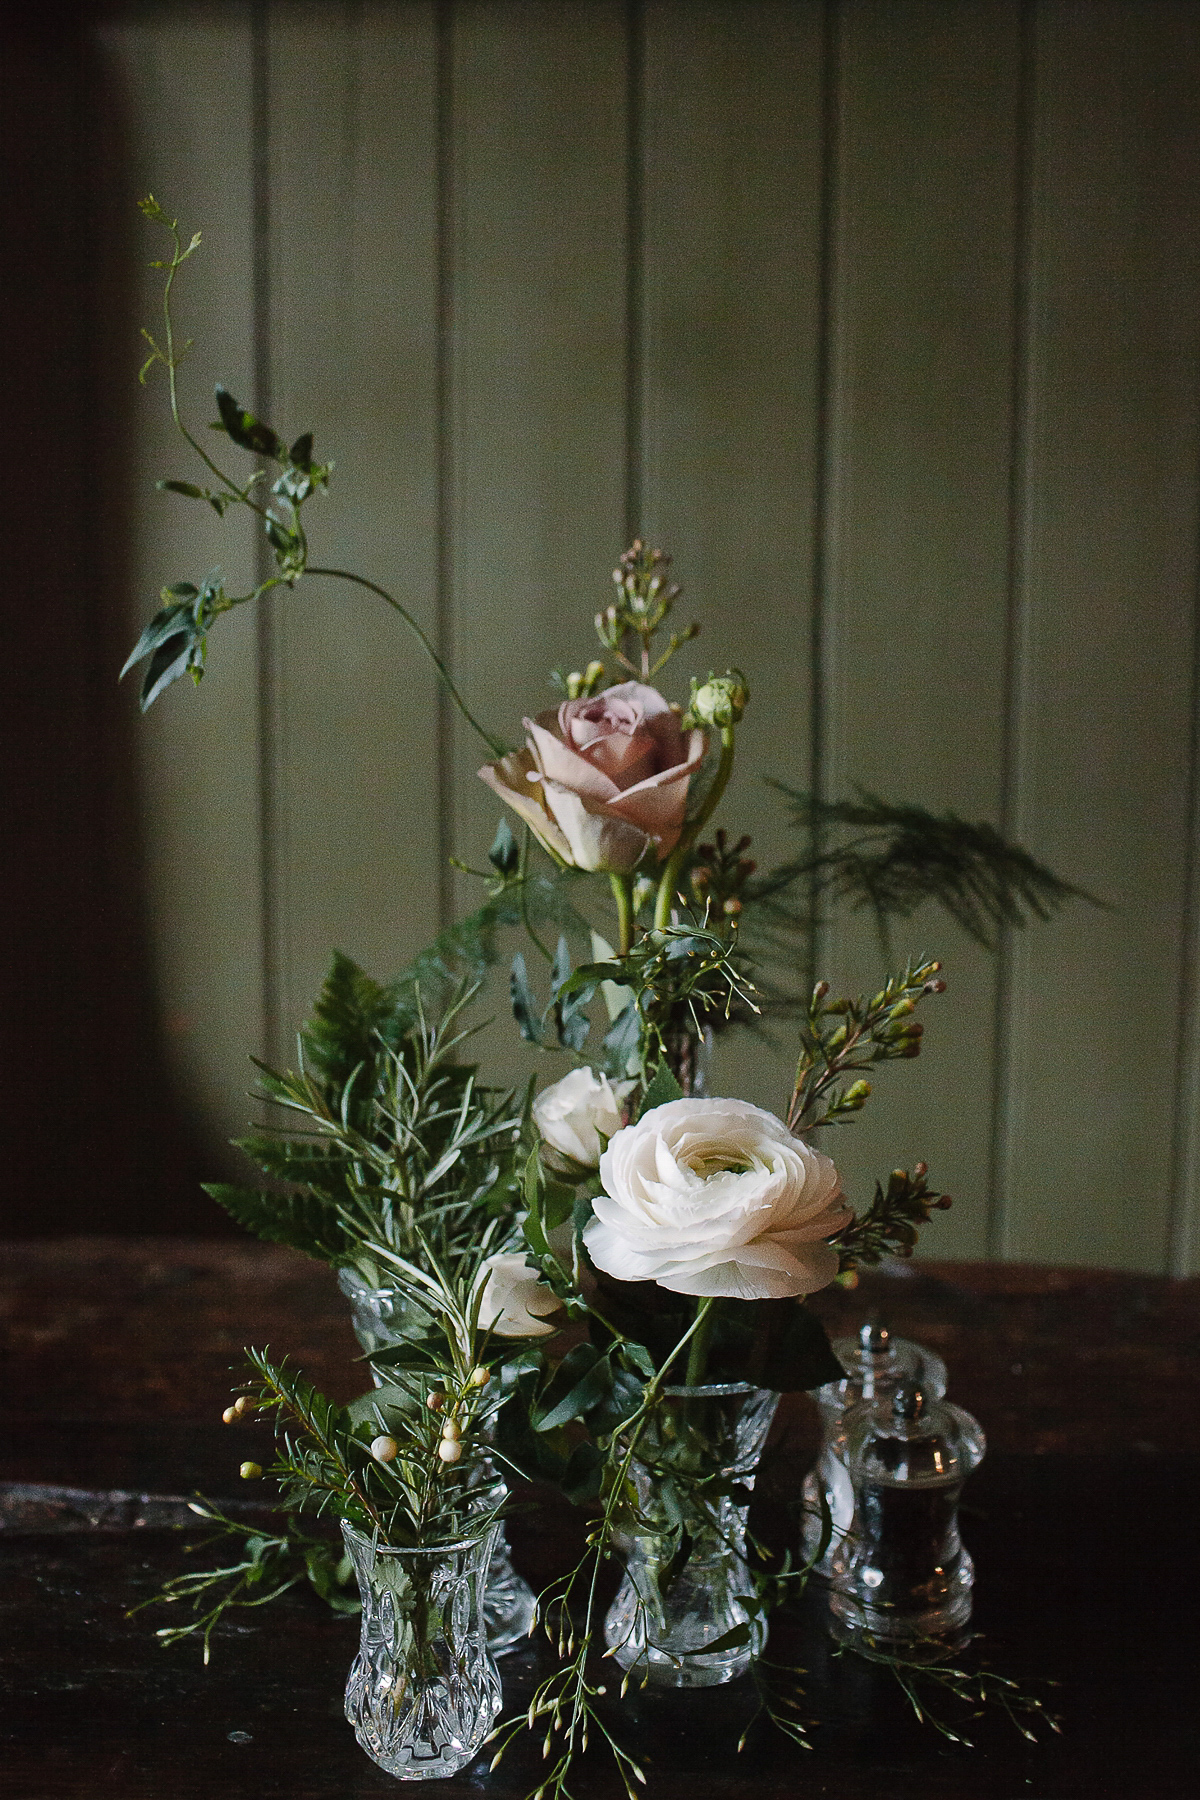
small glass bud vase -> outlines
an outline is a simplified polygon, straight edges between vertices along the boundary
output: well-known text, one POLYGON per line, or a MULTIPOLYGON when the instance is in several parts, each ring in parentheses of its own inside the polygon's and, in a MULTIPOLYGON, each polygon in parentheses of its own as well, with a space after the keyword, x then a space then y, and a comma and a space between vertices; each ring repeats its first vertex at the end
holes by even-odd
POLYGON ((974 1418, 909 1381, 879 1400, 862 1402, 845 1416, 842 1453, 853 1487, 855 1506, 854 1528, 836 1552, 829 1598, 834 1634, 846 1642, 878 1647, 915 1661, 932 1660, 959 1644, 971 1613, 974 1569, 958 1531, 958 1503, 964 1479, 980 1463, 986 1448, 983 1432, 974 1418))
MULTIPOLYGON (((531 1587, 514 1568, 504 1527, 499 1525, 488 1576, 485 1609, 489 1648, 494 1656, 525 1643, 532 1628, 537 1603, 531 1587)), ((352 1268, 342 1268, 338 1276, 339 1286, 350 1302, 353 1328, 360 1345, 369 1354, 402 1341, 407 1330, 424 1329, 429 1322, 428 1315, 391 1287, 372 1287, 352 1268)), ((481 1459, 478 1484, 495 1504, 497 1488, 504 1488, 503 1478, 490 1458, 481 1459)), ((372 1371, 377 1386, 385 1379, 372 1371)))
POLYGON ((802 1544, 805 1560, 811 1562, 819 1547, 823 1525, 822 1494, 831 1517, 832 1534, 823 1556, 813 1566, 812 1574, 827 1579, 832 1575, 835 1555, 850 1530, 854 1513, 854 1499, 850 1476, 840 1453, 843 1414, 861 1401, 888 1397, 903 1380, 918 1379, 927 1395, 940 1400, 946 1393, 947 1373, 943 1360, 913 1341, 893 1336, 884 1324, 872 1319, 863 1325, 857 1336, 834 1339, 831 1347, 847 1373, 842 1381, 828 1383, 814 1392, 822 1420, 823 1440, 817 1463, 803 1481, 802 1544))
POLYGON ((605 1621, 605 1644, 619 1666, 650 1687, 695 1688, 725 1684, 745 1672, 766 1643, 767 1628, 762 1616, 743 1603, 754 1590, 744 1554, 749 1493, 780 1395, 774 1391, 738 1384, 666 1389, 641 1432, 630 1469, 637 1510, 616 1538, 626 1562, 624 1579, 605 1621))
POLYGON ((344 1711, 363 1750, 388 1773, 407 1781, 451 1776, 473 1759, 488 1736, 501 1706, 500 1680, 486 1638, 483 1609, 484 1585, 496 1527, 474 1539, 426 1548, 407 1549, 383 1546, 343 1521, 343 1536, 357 1575, 362 1606, 360 1646, 347 1681, 344 1711))

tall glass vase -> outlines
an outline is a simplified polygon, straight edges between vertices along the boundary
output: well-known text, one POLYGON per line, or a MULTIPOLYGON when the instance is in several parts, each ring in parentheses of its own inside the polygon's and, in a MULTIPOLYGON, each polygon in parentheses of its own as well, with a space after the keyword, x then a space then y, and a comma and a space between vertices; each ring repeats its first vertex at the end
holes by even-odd
POLYGON ((637 1507, 617 1540, 625 1559, 625 1576, 605 1622, 605 1641, 616 1662, 652 1687, 689 1688, 723 1685, 745 1672, 766 1644, 766 1622, 743 1602, 753 1589, 745 1555, 749 1495, 779 1398, 778 1393, 744 1384, 666 1389, 638 1439, 630 1471, 637 1507))
MULTIPOLYGON (((504 1526, 499 1525, 485 1589, 485 1617, 489 1647, 494 1656, 519 1646, 529 1637, 537 1602, 530 1586, 514 1568, 504 1526)), ((423 1313, 416 1319, 404 1296, 389 1287, 371 1287, 353 1268, 339 1270, 339 1286, 350 1302, 353 1327, 362 1349, 370 1353, 402 1341, 407 1324, 427 1325, 429 1317, 423 1313)), ((479 1480, 493 1504, 504 1499, 496 1490, 504 1487, 503 1477, 489 1457, 481 1460, 479 1480)))
POLYGON ((408 1549, 384 1547, 343 1521, 343 1535, 357 1575, 362 1605, 360 1646, 347 1681, 344 1710, 362 1749, 387 1772, 407 1781, 450 1776, 473 1759, 490 1732, 501 1705, 500 1679, 487 1643, 483 1607, 486 1573, 495 1535, 494 1525, 477 1538, 429 1548, 408 1549))

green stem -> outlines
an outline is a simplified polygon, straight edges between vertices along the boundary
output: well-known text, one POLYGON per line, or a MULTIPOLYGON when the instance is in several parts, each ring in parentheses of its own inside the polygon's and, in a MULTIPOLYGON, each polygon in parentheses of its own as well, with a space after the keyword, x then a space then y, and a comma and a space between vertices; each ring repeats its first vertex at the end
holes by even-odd
POLYGON ((715 1301, 712 1297, 700 1300, 697 1310, 697 1327, 690 1346, 685 1384, 689 1387, 698 1387, 704 1385, 712 1327, 715 1320, 715 1301))
POLYGON ((725 726, 721 731, 722 749, 717 772, 702 809, 681 837, 667 864, 659 885, 655 914, 655 929, 663 930, 669 924, 671 907, 682 866, 694 842, 720 802, 731 773, 734 759, 734 728, 725 726))
POLYGON ((331 568, 308 567, 305 571, 307 575, 343 580, 372 592, 397 612, 414 634, 433 663, 446 690, 466 721, 484 742, 495 756, 502 757, 507 753, 507 746, 491 736, 475 718, 456 687, 448 669, 425 632, 412 614, 384 588, 363 577, 346 570, 331 568))
POLYGON ((527 934, 548 964, 553 962, 552 954, 542 941, 535 930, 529 917, 527 897, 527 867, 531 833, 529 826, 525 825, 523 832, 518 872, 519 886, 519 900, 522 923, 527 934))
POLYGON ((618 956, 624 957, 631 951, 634 925, 633 906, 633 875, 612 873, 610 880, 617 908, 619 931, 618 956))

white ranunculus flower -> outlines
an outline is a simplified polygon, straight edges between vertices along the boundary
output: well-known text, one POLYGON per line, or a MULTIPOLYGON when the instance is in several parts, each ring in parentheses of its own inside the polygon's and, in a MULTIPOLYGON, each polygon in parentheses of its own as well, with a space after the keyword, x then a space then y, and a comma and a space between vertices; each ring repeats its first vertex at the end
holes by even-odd
POLYGON ((590 1067, 580 1067, 543 1091, 533 1102, 533 1117, 543 1140, 550 1148, 586 1167, 594 1168, 599 1164, 603 1147, 601 1137, 609 1139, 622 1128, 621 1102, 633 1086, 634 1082, 619 1082, 613 1086, 605 1075, 597 1075, 590 1067))
POLYGON ((716 1098, 685 1098, 654 1108, 612 1138, 598 1165, 604 1190, 594 1201, 594 1215, 583 1232, 588 1252, 598 1269, 626 1282, 650 1281, 677 1293, 753 1300, 805 1295, 827 1285, 838 1272, 838 1254, 825 1240, 849 1221, 834 1162, 793 1135, 777 1117, 746 1102, 716 1098))
POLYGON ((561 1308, 562 1302, 527 1263, 525 1252, 495 1253, 483 1265, 489 1272, 483 1292, 479 1316, 479 1326, 501 1337, 528 1337, 549 1335, 558 1328, 556 1324, 547 1322, 548 1317, 561 1308))

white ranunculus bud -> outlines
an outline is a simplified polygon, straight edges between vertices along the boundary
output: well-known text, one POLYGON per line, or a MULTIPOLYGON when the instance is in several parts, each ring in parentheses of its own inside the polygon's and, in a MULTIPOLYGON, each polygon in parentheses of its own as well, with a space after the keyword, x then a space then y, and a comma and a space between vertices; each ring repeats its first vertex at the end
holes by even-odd
POLYGON ((825 1241, 850 1220, 833 1162, 792 1134, 779 1118, 739 1100, 697 1098, 674 1101, 653 1109, 613 1137, 599 1164, 604 1192, 596 1197, 583 1240, 596 1267, 625 1282, 652 1281, 676 1293, 753 1300, 805 1295, 827 1285, 838 1273, 838 1253, 825 1241))
POLYGON ((559 1327, 547 1321, 548 1316, 559 1310, 563 1303, 529 1265, 523 1252, 494 1254, 483 1265, 489 1272, 483 1291, 479 1317, 480 1326, 500 1337, 532 1337, 549 1335, 559 1327))
POLYGON ((533 1102, 533 1116, 544 1143, 575 1163, 592 1169, 598 1166, 604 1145, 601 1140, 610 1138, 622 1128, 621 1103, 635 1083, 629 1082, 610 1083, 607 1077, 587 1067, 580 1067, 543 1091, 533 1102))

